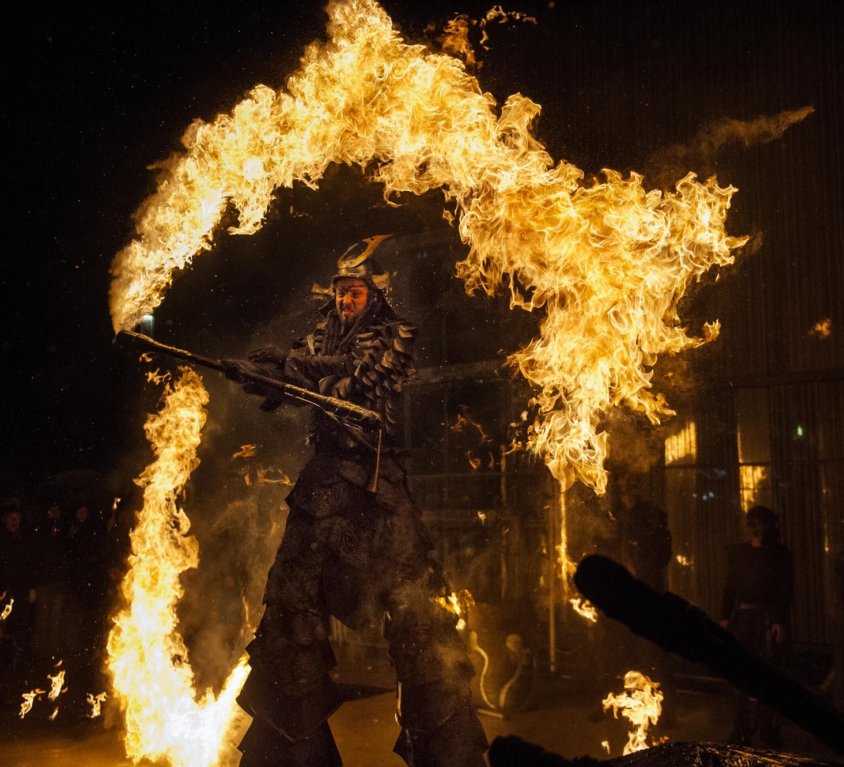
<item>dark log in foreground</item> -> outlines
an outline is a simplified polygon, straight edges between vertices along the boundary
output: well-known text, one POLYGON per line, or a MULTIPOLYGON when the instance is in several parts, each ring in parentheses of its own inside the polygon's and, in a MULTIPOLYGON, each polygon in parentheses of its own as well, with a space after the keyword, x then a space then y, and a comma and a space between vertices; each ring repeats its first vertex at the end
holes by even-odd
POLYGON ((712 743, 671 743, 641 751, 622 757, 604 761, 586 757, 567 759, 544 750, 515 736, 494 738, 489 753, 490 767, 840 767, 840 763, 819 761, 818 759, 793 755, 781 754, 766 750, 712 743))
POLYGON ((635 632, 665 649, 694 662, 702 663, 748 694, 771 707, 840 753, 844 754, 844 716, 821 698, 813 694, 756 655, 749 652, 729 633, 709 618, 704 612, 671 592, 659 593, 633 576, 622 566, 607 557, 592 555, 581 562, 574 577, 575 583, 584 596, 609 617, 619 621, 635 632))

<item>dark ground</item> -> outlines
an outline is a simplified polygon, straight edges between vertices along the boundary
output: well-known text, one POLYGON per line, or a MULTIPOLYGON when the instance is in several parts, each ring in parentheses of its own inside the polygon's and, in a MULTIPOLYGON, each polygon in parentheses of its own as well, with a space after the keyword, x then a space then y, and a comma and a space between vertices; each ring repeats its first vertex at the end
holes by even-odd
MULTIPOLYGON (((612 719, 611 713, 599 717, 601 693, 596 689, 587 692, 582 681, 559 677, 538 681, 536 705, 507 719, 482 714, 481 719, 489 739, 514 734, 568 758, 585 755, 604 760, 620 756, 627 737, 626 721, 612 719), (612 751, 608 755, 601 742, 609 741, 612 751)), ((398 731, 394 716, 395 696, 386 659, 369 653, 363 663, 360 655, 343 659, 338 668, 340 681, 346 684, 350 699, 330 720, 345 767, 401 767, 405 764, 391 751, 398 731)), ((102 720, 77 723, 48 722, 34 711, 24 722, 17 718, 17 706, 0 711, 0 764, 4 767, 128 767, 132 763, 124 756, 118 729, 105 729, 102 720)), ((653 733, 674 742, 727 742, 732 725, 730 688, 725 684, 709 678, 679 679, 673 707, 673 724, 658 724, 653 733)), ((787 722, 782 726, 783 751, 832 762, 834 754, 812 737, 787 722)), ((606 692, 621 692, 621 682, 608 685, 606 692)))

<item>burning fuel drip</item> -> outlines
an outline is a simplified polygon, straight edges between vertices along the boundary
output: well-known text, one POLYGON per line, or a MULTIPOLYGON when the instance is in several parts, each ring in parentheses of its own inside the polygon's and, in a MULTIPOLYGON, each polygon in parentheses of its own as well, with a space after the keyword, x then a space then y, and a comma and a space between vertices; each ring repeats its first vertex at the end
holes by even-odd
POLYGON ((0 622, 7 620, 11 613, 13 609, 14 605, 14 598, 10 598, 8 604, 4 605, 2 613, 0 613, 0 622))
POLYGON ((47 675, 51 683, 51 688, 48 694, 48 700, 55 702, 61 694, 68 689, 64 685, 66 673, 65 670, 60 670, 54 675, 47 675))
POLYGON ((90 705, 90 711, 87 717, 92 719, 97 718, 101 715, 101 709, 102 705, 107 699, 107 692, 102 692, 96 695, 89 693, 86 694, 86 702, 89 707, 90 705))
POLYGON ((633 728, 629 733, 628 740, 623 749, 623 755, 646 749, 653 745, 663 742, 668 738, 663 738, 649 744, 647 736, 649 727, 657 724, 661 713, 664 696, 660 689, 660 685, 640 672, 632 670, 626 673, 624 679, 624 692, 620 694, 611 693, 602 701, 604 712, 612 709, 615 719, 620 714, 629 721, 633 728))
POLYGON ((114 617, 114 626, 108 638, 108 669, 111 675, 114 695, 124 712, 126 728, 124 743, 130 759, 164 760, 175 767, 209 767, 221 763, 233 723, 236 697, 246 677, 246 659, 241 659, 216 697, 210 689, 200 695, 194 688, 187 648, 177 629, 176 606, 183 593, 181 574, 199 564, 198 542, 190 534, 190 521, 176 502, 198 460, 196 453, 206 416, 205 411, 208 396, 197 373, 183 368, 180 377, 165 389, 161 410, 148 417, 145 430, 156 460, 135 480, 144 490, 144 504, 132 533, 128 570, 121 587, 127 605, 114 617))
POLYGON ((591 623, 596 623, 598 619, 598 613, 596 608, 587 600, 580 598, 572 598, 569 601, 574 611, 579 615, 591 623))
MULTIPOLYGON (((315 189, 332 162, 365 167, 391 203, 399 195, 443 191, 444 217, 455 223, 469 254, 456 268, 469 292, 509 291, 511 308, 544 312, 540 335, 508 360, 534 387, 527 447, 543 458, 564 491, 577 478, 602 494, 606 487, 606 436, 598 427, 609 409, 623 403, 655 422, 671 412, 665 400, 651 392, 651 369, 660 354, 680 352, 715 338, 715 324, 700 339, 688 336, 676 310, 688 287, 711 268, 727 265, 744 240, 726 235, 724 223, 734 189, 687 175, 669 192, 644 190, 641 176, 606 170, 603 181, 583 182, 583 172, 565 160, 555 163, 530 128, 541 107, 516 93, 499 108, 457 58, 405 43, 375 0, 335 0, 328 5, 328 41, 312 43, 283 90, 258 85, 228 113, 207 122, 196 120, 181 138, 185 150, 160 163, 157 191, 136 211, 136 238, 114 258, 110 301, 114 329, 131 329, 161 303, 174 275, 212 245, 213 234, 228 206, 238 210, 231 234, 252 234, 260 228, 277 189, 303 183, 315 189)), ((185 647, 175 628, 175 606, 181 592, 179 575, 197 562, 196 543, 174 501, 194 464, 205 394, 197 378, 186 373, 170 389, 163 411, 146 425, 158 457, 140 478, 146 497, 123 590, 128 602, 109 639, 109 666, 127 722, 127 747, 132 757, 166 758, 173 764, 213 764, 244 674, 240 664, 216 701, 207 695, 195 703, 185 647)), ((560 535, 564 574, 567 570, 564 521, 560 535)))
MULTIPOLYGON (((55 703, 58 699, 60 695, 67 691, 65 684, 66 671, 61 668, 63 661, 59 660, 55 667, 59 671, 52 675, 48 674, 47 677, 50 683, 50 687, 49 691, 38 688, 22 694, 22 702, 19 711, 19 718, 23 719, 29 714, 33 707, 36 700, 41 700, 45 694, 48 700, 55 703)), ((54 721, 58 713, 59 708, 57 705, 49 717, 49 721, 54 721)))
POLYGON ((23 700, 19 712, 19 717, 22 719, 26 717, 28 713, 32 710, 35 700, 45 693, 45 691, 40 689, 35 689, 22 695, 23 700))

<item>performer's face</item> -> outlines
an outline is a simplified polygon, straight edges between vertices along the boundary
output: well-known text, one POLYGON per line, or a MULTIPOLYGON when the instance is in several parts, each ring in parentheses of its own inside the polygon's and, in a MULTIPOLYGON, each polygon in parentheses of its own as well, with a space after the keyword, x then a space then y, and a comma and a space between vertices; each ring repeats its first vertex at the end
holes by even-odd
POLYGON ((342 278, 335 283, 335 304, 337 312, 343 324, 349 324, 359 316, 367 306, 369 291, 367 284, 358 278, 342 278))

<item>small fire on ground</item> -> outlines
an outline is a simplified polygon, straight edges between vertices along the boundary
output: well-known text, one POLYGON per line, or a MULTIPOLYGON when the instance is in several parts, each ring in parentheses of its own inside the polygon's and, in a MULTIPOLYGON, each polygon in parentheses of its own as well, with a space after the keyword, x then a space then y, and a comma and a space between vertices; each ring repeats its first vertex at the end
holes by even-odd
POLYGON ((624 675, 624 692, 618 694, 610 693, 602 702, 604 711, 612 710, 614 718, 618 718, 619 714, 628 720, 632 727, 628 735, 628 740, 623 749, 623 755, 646 749, 663 742, 668 738, 653 739, 648 743, 648 731, 651 726, 657 724, 661 714, 664 695, 660 689, 660 685, 639 671, 631 670, 624 675))

